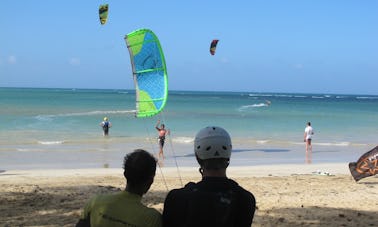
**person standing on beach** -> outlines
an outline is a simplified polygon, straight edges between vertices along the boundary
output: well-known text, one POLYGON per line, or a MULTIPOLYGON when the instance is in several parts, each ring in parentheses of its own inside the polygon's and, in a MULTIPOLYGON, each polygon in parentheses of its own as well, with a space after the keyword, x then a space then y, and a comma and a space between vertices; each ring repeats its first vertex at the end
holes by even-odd
POLYGON ((101 126, 103 130, 103 134, 104 136, 108 136, 109 132, 109 128, 113 126, 112 125, 108 118, 109 117, 104 117, 103 121, 100 123, 100 127, 101 126))
POLYGON ((164 124, 160 124, 160 120, 158 120, 156 125, 155 127, 158 132, 158 138, 159 148, 160 148, 158 157, 164 159, 164 157, 163 148, 165 143, 166 135, 169 135, 169 130, 165 129, 165 125, 164 124))
POLYGON ((305 128, 304 135, 304 141, 306 144, 306 163, 311 163, 312 149, 312 137, 314 133, 313 129, 311 125, 311 122, 307 122, 307 124, 305 128))
POLYGON ((197 133, 194 142, 194 151, 197 161, 200 166, 199 171, 202 176, 202 180, 196 183, 190 182, 180 189, 174 189, 169 192, 164 202, 163 217, 163 227, 207 227, 211 226, 224 227, 250 227, 254 216, 256 203, 254 195, 240 186, 234 181, 228 178, 226 174, 226 170, 229 165, 232 147, 231 139, 227 131, 219 127, 213 126, 204 128, 197 133))
POLYGON ((153 208, 149 208, 141 203, 142 196, 148 191, 154 179, 156 170, 157 160, 148 152, 142 149, 138 149, 133 152, 128 154, 124 158, 123 166, 124 170, 124 176, 126 180, 126 187, 124 191, 106 195, 102 194, 94 197, 87 203, 76 227, 84 227, 89 226, 93 227, 106 226, 134 226, 157 227, 162 227, 162 218, 160 213, 153 208))

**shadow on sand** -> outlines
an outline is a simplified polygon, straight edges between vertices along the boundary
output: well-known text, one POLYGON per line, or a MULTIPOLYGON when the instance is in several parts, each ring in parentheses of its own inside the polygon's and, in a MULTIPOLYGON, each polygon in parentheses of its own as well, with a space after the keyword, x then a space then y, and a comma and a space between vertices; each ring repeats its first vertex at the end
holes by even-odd
MULTIPOLYGON (((119 188, 111 186, 103 186, 83 185, 75 187, 59 187, 41 188, 36 184, 33 188, 24 193, 21 188, 19 192, 4 192, 0 194, 0 226, 74 226, 78 220, 85 203, 95 194, 112 193, 123 190, 119 188)), ((378 221, 378 217, 375 212, 361 211, 349 209, 333 208, 328 208, 315 206, 313 207, 281 208, 266 210, 256 210, 253 226, 323 226, 327 227, 332 226, 375 226, 378 221)), ((141 201, 151 207, 158 207, 160 213, 168 191, 149 191, 141 201)))

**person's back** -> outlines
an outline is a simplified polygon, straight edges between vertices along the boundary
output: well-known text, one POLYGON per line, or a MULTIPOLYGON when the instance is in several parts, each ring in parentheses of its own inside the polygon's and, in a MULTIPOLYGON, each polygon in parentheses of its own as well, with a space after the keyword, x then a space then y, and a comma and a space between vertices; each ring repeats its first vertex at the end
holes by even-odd
POLYGON ((231 152, 231 140, 228 134, 224 129, 217 127, 211 127, 201 130, 197 135, 195 141, 195 151, 197 159, 200 165, 200 172, 203 178, 200 182, 196 183, 190 182, 184 188, 171 190, 167 196, 164 204, 163 219, 163 227, 199 227, 204 226, 209 227, 213 226, 220 227, 247 227, 251 226, 255 210, 255 199, 253 195, 241 187, 234 181, 228 178, 225 173, 228 165, 231 152))
POLYGON ((103 121, 100 123, 100 127, 101 126, 103 130, 103 134, 104 136, 108 136, 109 134, 109 128, 113 127, 112 126, 111 122, 109 121, 108 117, 104 117, 103 121))
POLYGON ((84 213, 90 214, 90 220, 91 226, 110 226, 114 227, 135 226, 158 226, 157 223, 159 220, 160 213, 155 209, 144 206, 141 202, 142 197, 136 194, 130 193, 126 191, 122 191, 114 194, 104 195, 100 195, 95 197, 91 199, 84 209, 84 213))
POLYGON ((86 205, 79 221, 76 226, 79 227, 90 226, 94 227, 99 226, 110 226, 114 227, 121 226, 150 227, 158 227, 162 226, 161 214, 157 210, 147 207, 141 203, 142 195, 148 191, 153 181, 156 169, 156 159, 150 154, 143 150, 137 150, 125 156, 124 163, 124 175, 127 180, 126 190, 112 194, 94 196, 86 205))
POLYGON ((251 226, 255 208, 255 200, 252 194, 241 187, 234 181, 227 178, 211 177, 207 177, 197 183, 188 183, 184 188, 171 190, 166 198, 163 216, 164 216, 164 227, 177 226, 177 227, 184 226, 209 227, 213 226, 220 227, 236 227, 251 226))

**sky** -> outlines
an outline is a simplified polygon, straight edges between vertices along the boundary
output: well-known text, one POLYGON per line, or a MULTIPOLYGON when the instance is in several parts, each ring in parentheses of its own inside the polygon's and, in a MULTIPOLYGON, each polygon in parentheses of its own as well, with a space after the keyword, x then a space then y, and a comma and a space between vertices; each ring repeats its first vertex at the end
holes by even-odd
POLYGON ((378 94, 378 0, 242 0, 224 1, 200 0, 180 1, 174 0, 142 1, 112 0, 107 1, 87 0, 80 1, 74 0, 57 1, 41 0, 26 1, 16 0, 2 0, 0 19, 0 87, 90 88, 109 89, 134 89, 130 59, 124 39, 125 35, 137 29, 144 28, 151 29, 158 36, 165 56, 169 79, 169 90, 268 92, 346 94, 378 94), (99 5, 109 3, 109 16, 106 25, 100 25, 98 15, 99 5), (214 39, 219 39, 215 56, 209 54, 210 41, 214 39))

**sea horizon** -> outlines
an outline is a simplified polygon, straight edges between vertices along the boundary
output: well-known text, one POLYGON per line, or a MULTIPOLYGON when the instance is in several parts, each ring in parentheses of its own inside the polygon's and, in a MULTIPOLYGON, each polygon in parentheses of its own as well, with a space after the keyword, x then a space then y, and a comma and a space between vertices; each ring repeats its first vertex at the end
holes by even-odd
MULTIPOLYGON (((188 92, 211 93, 245 93, 268 94, 305 94, 310 95, 308 94, 317 95, 343 95, 366 96, 378 96, 378 93, 374 94, 370 93, 349 93, 327 92, 307 92, 293 91, 295 92, 287 91, 257 91, 237 90, 239 91, 233 90, 205 90, 185 89, 174 89, 167 92, 188 92)), ((136 92, 134 88, 112 88, 78 87, 46 87, 40 86, 42 87, 30 86, 31 87, 25 86, 0 86, 0 89, 59 89, 64 90, 62 89, 75 90, 110 90, 114 91, 119 90, 132 91, 136 92)))

